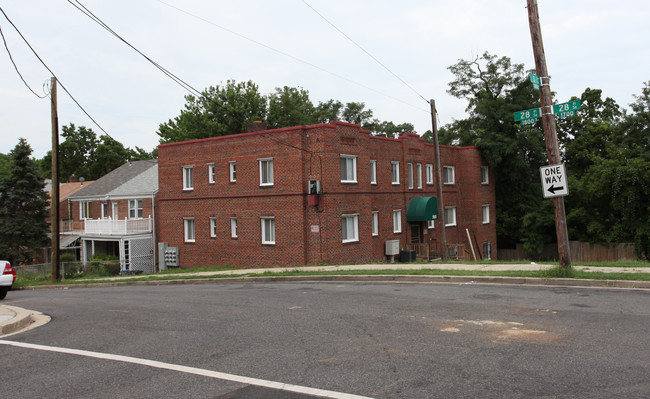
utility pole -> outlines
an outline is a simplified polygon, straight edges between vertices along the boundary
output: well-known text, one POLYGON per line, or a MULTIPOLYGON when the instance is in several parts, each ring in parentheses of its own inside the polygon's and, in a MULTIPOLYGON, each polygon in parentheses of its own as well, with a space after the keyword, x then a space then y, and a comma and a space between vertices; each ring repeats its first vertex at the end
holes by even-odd
POLYGON ((447 245, 445 227, 446 223, 445 218, 445 213, 442 189, 442 177, 438 136, 436 117, 436 113, 435 100, 431 99, 430 101, 432 124, 432 129, 435 151, 435 157, 437 189, 438 198, 437 201, 439 209, 439 218, 441 226, 441 244, 442 260, 447 260, 447 251, 446 247, 447 245))
MULTIPOLYGON (((542 118, 546 148, 549 165, 556 165, 561 164, 561 160, 557 136, 555 117, 553 113, 553 107, 551 93, 543 43, 541 32, 538 9, 536 0, 527 0, 528 16, 532 43, 537 74, 542 80, 540 87, 540 99, 542 114, 542 118)), ((560 266, 570 268, 571 264, 567 226, 564 202, 563 197, 553 197, 555 208, 555 218, 559 260, 560 266)))
POLYGON ((59 152, 59 139, 58 124, 57 101, 57 82, 55 77, 52 77, 50 93, 51 101, 52 144, 51 166, 52 172, 52 185, 50 202, 51 216, 51 281, 54 282, 58 281, 60 277, 59 234, 59 222, 60 218, 59 211, 59 164, 58 160, 59 152))

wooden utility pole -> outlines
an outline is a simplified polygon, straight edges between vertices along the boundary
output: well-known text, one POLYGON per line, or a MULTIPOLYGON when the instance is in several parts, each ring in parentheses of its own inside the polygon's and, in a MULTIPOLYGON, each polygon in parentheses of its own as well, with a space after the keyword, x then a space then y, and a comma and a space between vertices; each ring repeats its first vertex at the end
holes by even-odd
MULTIPOLYGON (((542 118, 546 148, 549 165, 556 165, 561 164, 561 160, 557 136, 555 117, 553 113, 553 107, 547 67, 540 26, 538 9, 536 0, 527 0, 528 16, 537 75, 541 77, 540 94, 540 99, 542 114, 542 118)), ((564 202, 563 197, 554 197, 556 230, 559 260, 560 266, 570 268, 571 264, 567 226, 564 202)))
POLYGON ((442 189, 442 176, 438 135, 436 117, 436 113, 435 100, 430 100, 432 124, 432 129, 435 151, 435 157, 437 188, 437 192, 438 196, 437 200, 439 211, 439 216, 441 232, 441 244, 442 260, 447 260, 447 251, 446 247, 447 245, 445 227, 446 223, 445 218, 445 213, 442 189))
POLYGON ((60 276, 59 236, 59 222, 60 218, 59 211, 59 161, 58 163, 59 147, 58 116, 57 109, 57 82, 55 77, 52 77, 50 94, 51 100, 52 145, 51 165, 52 173, 52 183, 50 203, 51 215, 51 281, 55 282, 59 280, 60 276))

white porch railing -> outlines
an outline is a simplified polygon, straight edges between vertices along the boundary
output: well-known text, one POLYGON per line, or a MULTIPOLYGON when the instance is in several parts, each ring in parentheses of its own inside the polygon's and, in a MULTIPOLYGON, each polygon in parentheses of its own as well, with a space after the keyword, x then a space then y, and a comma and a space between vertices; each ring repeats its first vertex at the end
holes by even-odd
POLYGON ((126 219, 122 220, 100 219, 95 220, 87 219, 84 224, 84 234, 107 235, 123 235, 137 233, 145 233, 152 232, 153 224, 151 217, 144 219, 126 219))

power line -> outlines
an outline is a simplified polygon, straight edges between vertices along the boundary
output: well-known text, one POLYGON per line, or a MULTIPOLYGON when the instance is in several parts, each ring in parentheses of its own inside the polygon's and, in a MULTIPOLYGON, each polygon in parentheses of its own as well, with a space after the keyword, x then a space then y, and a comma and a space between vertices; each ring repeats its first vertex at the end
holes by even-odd
POLYGON ((428 103, 430 102, 420 94, 410 85, 369 52, 355 41, 349 36, 330 21, 323 15, 313 7, 305 0, 302 2, 309 7, 326 22, 330 25, 340 33, 346 38, 360 49, 375 61, 387 71, 400 81, 417 95, 428 103))
POLYGON ((0 11, 20 36, 43 66, 48 70, 53 77, 55 77, 61 87, 75 103, 94 124, 103 132, 112 139, 114 140, 107 131, 103 129, 99 124, 81 105, 62 83, 56 75, 47 65, 41 58, 31 45, 23 35, 20 31, 6 14, 0 6, 0 11))
POLYGON ((191 17, 202 21, 236 36, 284 56, 304 64, 340 79, 364 88, 383 96, 428 113, 429 111, 423 109, 398 98, 382 92, 373 88, 330 71, 304 60, 282 51, 263 43, 227 28, 195 14, 191 13, 176 6, 168 3, 162 0, 155 0, 160 3, 187 15, 191 17))
POLYGON ((117 38, 135 51, 170 78, 186 90, 193 94, 200 96, 202 95, 200 91, 196 89, 186 82, 159 64, 143 53, 117 33, 98 17, 94 14, 78 0, 72 1, 73 0, 68 0, 69 3, 91 19, 117 38))
POLYGON ((9 49, 1 26, 0 27, 0 36, 2 36, 2 38, 4 45, 9 57, 12 64, 13 64, 14 68, 22 81, 27 88, 36 96, 41 99, 47 98, 47 94, 42 96, 38 94, 31 88, 22 75, 15 62, 9 49))

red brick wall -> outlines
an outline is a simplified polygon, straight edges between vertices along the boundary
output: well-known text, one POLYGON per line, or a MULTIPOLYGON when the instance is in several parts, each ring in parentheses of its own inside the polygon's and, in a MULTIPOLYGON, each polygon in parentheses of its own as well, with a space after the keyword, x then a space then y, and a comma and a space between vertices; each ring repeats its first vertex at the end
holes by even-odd
MULTIPOLYGON (((409 201, 414 197, 436 196, 436 185, 426 184, 426 164, 435 164, 434 148, 415 135, 407 134, 398 139, 374 137, 356 125, 335 122, 328 124, 281 129, 163 145, 159 146, 159 241, 180 247, 180 262, 182 267, 206 265, 228 265, 246 267, 315 264, 359 263, 385 260, 384 247, 386 239, 399 239, 402 248, 410 241, 410 230, 406 218, 409 201), (359 215, 359 242, 342 243, 342 215, 359 215), (259 158, 274 158, 274 183, 272 187, 259 187, 259 158), (340 162, 342 154, 356 157, 357 183, 342 183, 340 162), (261 220, 262 216, 274 216, 276 245, 261 244, 261 220), (307 183, 309 179, 321 181, 322 194, 318 206, 307 205, 307 183), (407 165, 413 162, 415 179, 418 162, 422 165, 422 188, 408 189, 407 165), (184 242, 183 218, 195 218, 195 242, 184 242), (183 166, 193 166, 195 188, 183 191, 183 166), (391 181, 391 161, 400 161, 400 185, 394 185, 391 181), (402 233, 393 233, 393 211, 399 209, 402 213, 402 233), (379 236, 372 236, 371 220, 373 211, 379 211, 379 236), (377 160, 377 184, 370 184, 370 160, 377 160), (230 217, 238 217, 238 238, 230 238, 230 217), (229 182, 229 163, 233 160, 237 166, 237 182, 229 182), (217 222, 216 238, 209 237, 209 221, 212 216, 217 222), (208 183, 208 164, 215 165, 215 183, 208 183)), ((494 186, 480 184, 480 166, 486 164, 474 147, 461 148, 443 147, 440 154, 444 164, 456 166, 456 185, 445 187, 445 206, 458 206, 458 226, 446 228, 448 243, 467 243, 465 228, 477 236, 477 242, 492 241, 493 258, 496 254, 496 217, 492 211, 490 224, 484 225, 481 219, 481 204, 494 204, 494 186)), ((425 239, 437 240, 442 226, 436 222, 436 228, 425 232, 425 239)))

